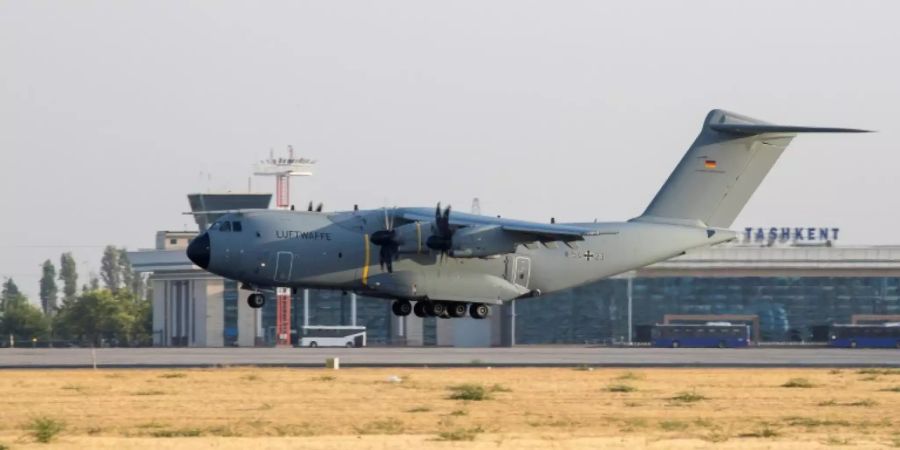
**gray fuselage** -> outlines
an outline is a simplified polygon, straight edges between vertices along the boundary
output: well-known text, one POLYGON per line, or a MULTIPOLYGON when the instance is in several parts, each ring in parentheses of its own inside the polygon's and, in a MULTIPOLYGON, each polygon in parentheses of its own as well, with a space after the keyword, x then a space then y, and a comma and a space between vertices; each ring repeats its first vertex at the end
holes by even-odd
MULTIPOLYGON (((494 303, 566 289, 637 268, 676 256, 689 249, 716 244, 734 238, 734 233, 723 229, 711 234, 706 227, 641 222, 587 223, 577 225, 597 230, 597 234, 577 241, 532 242, 516 246, 515 252, 485 257, 461 258, 430 250, 420 242, 415 251, 401 254, 393 264, 393 273, 389 273, 378 263, 378 247, 369 242, 371 234, 384 228, 384 211, 378 210, 327 213, 261 210, 226 214, 208 231, 210 256, 207 270, 257 288, 278 287, 339 289, 371 296, 415 300, 438 300, 494 303), (223 222, 240 223, 240 231, 223 231, 223 222)), ((430 223, 421 223, 423 237, 430 234, 430 223)))

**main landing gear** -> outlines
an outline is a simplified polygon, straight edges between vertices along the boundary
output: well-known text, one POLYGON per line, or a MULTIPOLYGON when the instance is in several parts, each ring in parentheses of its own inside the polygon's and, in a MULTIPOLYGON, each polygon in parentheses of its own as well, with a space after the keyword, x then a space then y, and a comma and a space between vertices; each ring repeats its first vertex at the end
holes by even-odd
POLYGON ((264 305, 266 300, 264 295, 260 293, 252 293, 247 298, 247 303, 249 307, 256 309, 260 308, 264 305))
POLYGON ((462 318, 468 315, 475 319, 482 319, 487 318, 490 314, 490 308, 487 304, 481 303, 471 303, 447 301, 432 301, 428 300, 416 301, 414 305, 409 300, 395 300, 392 305, 392 312, 398 316, 406 316, 412 313, 418 317, 435 317, 447 319, 452 318, 462 318))

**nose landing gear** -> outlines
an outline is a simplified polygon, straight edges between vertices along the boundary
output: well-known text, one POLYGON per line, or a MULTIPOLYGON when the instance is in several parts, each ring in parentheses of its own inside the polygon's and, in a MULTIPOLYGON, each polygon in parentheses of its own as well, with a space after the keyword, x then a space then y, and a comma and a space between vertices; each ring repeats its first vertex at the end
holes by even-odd
POLYGON ((260 293, 252 293, 247 298, 247 303, 249 307, 256 309, 260 308, 264 306, 266 300, 264 295, 260 293))

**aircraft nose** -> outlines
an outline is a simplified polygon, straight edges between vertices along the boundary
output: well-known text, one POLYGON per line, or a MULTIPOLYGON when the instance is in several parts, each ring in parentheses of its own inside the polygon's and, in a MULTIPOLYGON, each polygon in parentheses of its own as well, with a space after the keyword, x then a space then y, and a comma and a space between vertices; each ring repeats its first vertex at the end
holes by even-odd
POLYGON ((202 268, 205 269, 209 266, 210 256, 210 239, 208 233, 204 232, 204 233, 192 240, 187 249, 187 256, 193 263, 202 268))

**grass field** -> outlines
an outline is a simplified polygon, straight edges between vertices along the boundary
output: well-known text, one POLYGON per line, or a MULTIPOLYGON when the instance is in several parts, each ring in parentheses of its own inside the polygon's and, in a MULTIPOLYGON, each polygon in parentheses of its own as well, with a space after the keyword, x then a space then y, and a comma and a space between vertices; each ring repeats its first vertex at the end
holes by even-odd
POLYGON ((631 370, 574 368, 542 369, 348 369, 337 371, 299 369, 223 368, 188 370, 40 370, 0 371, 0 449, 57 447, 78 448, 351 448, 690 448, 900 448, 900 369, 649 369, 631 370))

